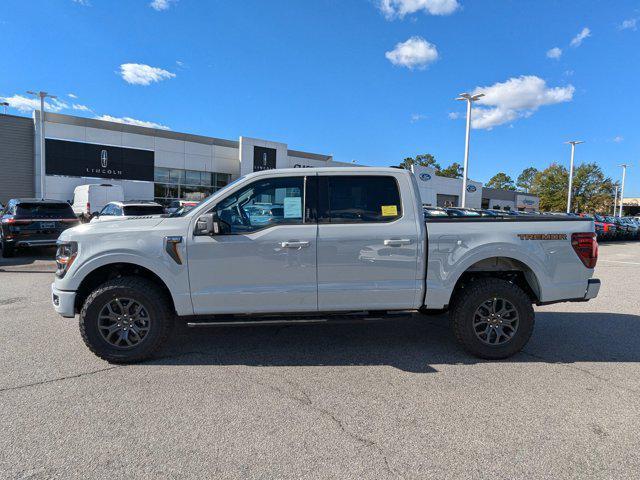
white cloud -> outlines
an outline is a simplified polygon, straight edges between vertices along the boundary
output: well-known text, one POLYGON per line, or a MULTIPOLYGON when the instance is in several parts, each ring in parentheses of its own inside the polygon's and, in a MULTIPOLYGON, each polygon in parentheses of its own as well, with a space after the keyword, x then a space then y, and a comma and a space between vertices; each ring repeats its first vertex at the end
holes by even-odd
POLYGON ((154 0, 148 5, 152 8, 157 11, 162 11, 167 10, 170 8, 171 4, 176 2, 178 0, 154 0))
MULTIPOLYGON (((26 97, 15 93, 12 97, 0 97, 1 101, 9 103, 9 107, 17 110, 21 112, 30 112, 34 110, 39 110, 40 106, 40 102, 39 98, 31 97, 26 97)), ((57 99, 45 100, 45 111, 57 112, 69 108, 69 105, 64 102, 57 99)))
POLYGON ((72 93, 68 93, 67 95, 69 98, 76 99, 78 98, 78 96, 72 93))
POLYGON ((418 36, 414 36, 404 42, 397 43, 394 49, 385 53, 385 57, 394 65, 406 67, 410 69, 416 68, 423 69, 430 63, 435 62, 438 58, 438 52, 435 45, 428 42, 423 38, 418 36))
POLYGON ((143 64, 131 63, 127 63, 120 66, 120 75, 128 84, 143 85, 148 85, 155 82, 159 82, 166 79, 174 78, 176 75, 173 73, 163 69, 143 64))
POLYGON ((554 47, 546 52, 546 56, 549 58, 555 59, 559 59, 560 58, 562 54, 562 50, 558 47, 554 47))
POLYGON ((452 120, 455 120, 461 118, 461 114, 458 112, 449 112, 448 114, 448 118, 452 120))
POLYGON ((584 27, 580 33, 579 33, 571 40, 570 45, 572 47, 578 47, 582 44, 583 40, 591 36, 591 32, 589 28, 588 27, 584 27))
POLYGON ((575 88, 571 85, 549 88, 544 80, 536 76, 522 76, 512 78, 504 82, 499 82, 490 86, 474 88, 473 94, 482 93, 486 95, 476 102, 477 107, 472 108, 472 127, 478 129, 488 129, 522 118, 529 117, 542 106, 572 101, 575 88))
POLYGON ((389 20, 396 18, 402 19, 407 15, 422 11, 426 14, 443 16, 453 14, 460 6, 457 0, 378 0, 378 7, 385 17, 389 20))
POLYGON ((91 109, 85 105, 73 103, 72 106, 73 110, 82 111, 91 111, 91 109))
POLYGON ((622 142, 624 139, 624 137, 619 135, 613 138, 613 142, 618 143, 622 142))
POLYGON ((96 119, 106 121, 127 124, 150 128, 153 128, 165 130, 170 130, 170 127, 160 124, 153 122, 140 120, 129 117, 114 117, 110 115, 101 115, 95 117, 96 119))
POLYGON ((91 4, 89 0, 73 0, 73 2, 83 6, 90 6, 91 4))
POLYGON ((618 30, 628 30, 626 29, 633 30, 637 30, 637 23, 638 19, 636 18, 631 18, 623 21, 618 28, 620 29, 618 30))
POLYGON ((418 122, 427 118, 427 116, 423 114, 415 113, 411 115, 410 120, 411 123, 414 123, 418 122))

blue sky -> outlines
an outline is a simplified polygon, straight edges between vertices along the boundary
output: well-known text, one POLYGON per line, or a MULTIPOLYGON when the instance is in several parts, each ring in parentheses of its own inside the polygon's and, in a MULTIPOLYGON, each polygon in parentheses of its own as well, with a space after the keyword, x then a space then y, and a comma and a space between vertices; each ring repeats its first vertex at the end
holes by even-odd
POLYGON ((616 180, 620 175, 619 162, 632 163, 627 176, 626 196, 640 196, 640 153, 638 80, 640 76, 640 1, 599 1, 343 0, 284 1, 106 0, 3 0, 0 12, 0 95, 12 103, 11 113, 28 115, 29 104, 20 97, 29 88, 57 93, 61 101, 51 106, 62 113, 151 122, 179 131, 233 139, 243 135, 286 142, 294 149, 333 154, 336 160, 373 165, 390 165, 415 154, 431 152, 444 165, 464 159, 464 104, 453 100, 460 91, 485 91, 487 96, 474 115, 469 176, 483 182, 500 169, 514 177, 528 165, 543 168, 553 161, 568 164, 569 147, 562 142, 573 139, 586 140, 577 149, 577 162, 597 161, 616 180))

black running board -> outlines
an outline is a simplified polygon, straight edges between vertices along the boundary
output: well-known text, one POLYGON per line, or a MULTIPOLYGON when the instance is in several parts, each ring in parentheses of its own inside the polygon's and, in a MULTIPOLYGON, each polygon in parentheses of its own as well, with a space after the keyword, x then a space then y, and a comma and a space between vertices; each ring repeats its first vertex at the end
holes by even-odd
POLYGON ((377 315, 371 315, 367 316, 359 315, 331 315, 320 317, 284 317, 280 318, 266 317, 222 318, 211 320, 188 321, 186 325, 191 328, 202 327, 232 327, 255 326, 307 325, 313 324, 336 323, 370 322, 403 319, 411 319, 413 311, 403 311, 377 315))

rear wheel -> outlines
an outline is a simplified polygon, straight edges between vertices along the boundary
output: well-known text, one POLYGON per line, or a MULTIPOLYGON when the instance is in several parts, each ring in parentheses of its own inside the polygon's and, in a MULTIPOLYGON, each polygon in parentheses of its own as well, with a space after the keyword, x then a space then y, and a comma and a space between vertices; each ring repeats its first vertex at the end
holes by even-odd
POLYGON ((476 280, 458 292, 450 313, 452 328, 459 343, 470 353, 481 358, 492 359, 506 358, 520 351, 528 341, 534 328, 534 313, 530 298, 520 287, 508 281, 494 278, 485 278, 476 280))
POLYGON ((80 314, 80 329, 83 340, 90 350, 99 357, 112 363, 129 363, 138 362, 149 358, 161 348, 170 335, 174 322, 174 312, 165 293, 154 283, 140 277, 122 277, 108 281, 96 289, 86 300, 80 314))
POLYGON ((15 252, 14 246, 10 244, 3 239, 0 243, 1 243, 1 249, 2 249, 1 253, 3 258, 9 258, 14 256, 15 252))

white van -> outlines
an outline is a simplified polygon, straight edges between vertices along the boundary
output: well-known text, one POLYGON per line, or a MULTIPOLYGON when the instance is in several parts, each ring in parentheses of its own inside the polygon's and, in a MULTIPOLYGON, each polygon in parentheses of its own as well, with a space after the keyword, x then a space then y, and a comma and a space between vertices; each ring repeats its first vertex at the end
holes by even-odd
POLYGON ((74 190, 74 195, 72 207, 75 214, 83 221, 89 221, 93 215, 101 211, 106 204, 113 201, 124 201, 124 195, 122 187, 118 185, 104 184, 89 184, 77 186, 74 190))

